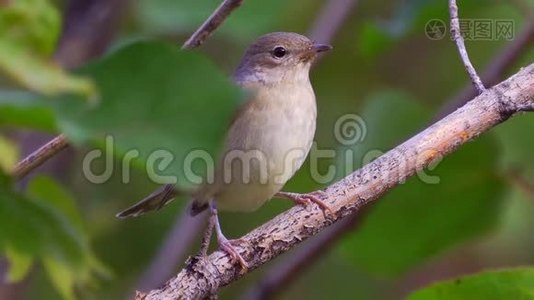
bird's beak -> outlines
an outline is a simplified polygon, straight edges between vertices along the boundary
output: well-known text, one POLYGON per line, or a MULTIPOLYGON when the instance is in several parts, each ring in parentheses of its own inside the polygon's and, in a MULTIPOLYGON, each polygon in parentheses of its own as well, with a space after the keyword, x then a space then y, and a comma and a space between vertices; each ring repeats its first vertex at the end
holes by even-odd
POLYGON ((325 52, 333 49, 334 48, 330 45, 326 44, 313 44, 312 48, 316 53, 325 52))
POLYGON ((327 44, 318 44, 316 43, 306 50, 304 52, 301 57, 301 61, 308 62, 314 60, 317 56, 317 54, 323 52, 331 50, 333 47, 327 44))

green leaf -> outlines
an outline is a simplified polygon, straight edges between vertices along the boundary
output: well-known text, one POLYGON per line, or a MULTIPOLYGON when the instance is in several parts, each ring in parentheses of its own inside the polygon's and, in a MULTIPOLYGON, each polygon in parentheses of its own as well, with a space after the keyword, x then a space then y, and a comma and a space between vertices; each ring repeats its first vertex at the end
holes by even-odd
POLYGON ((0 9, 0 35, 4 41, 8 41, 13 45, 17 45, 22 47, 44 55, 51 55, 60 32, 61 19, 58 11, 45 0, 18 0, 6 2, 2 4, 2 9, 0 9))
POLYGON ((17 161, 19 156, 19 152, 17 146, 11 142, 11 141, 0 135, 0 171, 4 170, 3 171, 7 173, 12 170, 17 161))
POLYGON ((45 0, 19 0, 17 1, 10 1, 0 9, 0 35, 2 39, 0 43, 0 69, 18 84, 33 91, 48 95, 56 95, 62 93, 79 93, 90 99, 96 99, 96 91, 91 81, 75 76, 69 75, 51 60, 50 56, 59 34, 60 22, 59 12, 45 0))
POLYGON ((9 272, 10 278, 14 280, 22 278, 33 260, 40 260, 44 263, 45 269, 56 287, 65 299, 73 299, 74 288, 92 283, 94 275, 109 276, 109 271, 96 258, 89 246, 88 236, 84 229, 81 217, 71 197, 59 185, 49 178, 43 177, 37 177, 29 183, 27 197, 13 191, 10 187, 10 180, 5 176, 0 174, 0 249, 4 250, 11 266, 9 272))
POLYGON ((110 277, 110 272, 95 256, 90 246, 89 237, 84 225, 82 217, 72 197, 64 188, 49 177, 41 176, 36 176, 28 185, 28 194, 33 201, 49 206, 63 223, 65 231, 70 231, 77 238, 77 242, 81 249, 82 253, 82 258, 80 264, 72 264, 72 262, 57 259, 47 253, 42 254, 43 260, 46 269, 54 284, 67 299, 69 295, 66 291, 66 285, 72 290, 77 285, 87 285, 93 281, 93 275, 97 274, 104 277, 110 277), (66 273, 69 273, 68 280, 61 275, 66 273))
POLYGON ((495 132, 502 150, 502 154, 500 157, 501 166, 505 169, 516 168, 534 168, 534 161, 532 158, 532 153, 534 153, 534 139, 524 137, 534 132, 534 118, 529 114, 524 114, 522 115, 518 115, 499 126, 495 128, 495 132))
POLYGON ((76 282, 76 278, 77 274, 73 272, 71 268, 60 261, 45 258, 43 261, 43 265, 54 286, 59 292, 64 299, 68 300, 75 299, 74 292, 74 287, 76 282))
POLYGON ((409 295, 408 299, 413 300, 446 300, 450 299, 461 300, 482 299, 489 300, 512 299, 534 299, 534 268, 518 268, 505 270, 483 272, 478 274, 463 277, 430 285, 409 295))
POLYGON ((55 118, 53 110, 42 101, 41 97, 36 95, 25 92, 13 91, 0 91, 0 126, 13 126, 39 130, 47 132, 57 132, 57 128, 55 122, 55 118))
POLYGON ((139 42, 126 47, 114 53, 108 57, 84 69, 83 73, 92 77, 98 85, 103 97, 101 103, 95 106, 70 98, 58 102, 59 126, 72 142, 81 143, 91 140, 99 140, 101 146, 106 135, 107 146, 115 146, 114 152, 118 156, 127 152, 139 154, 139 159, 134 159, 132 163, 158 175, 177 176, 179 185, 189 186, 184 169, 184 160, 190 152, 196 150, 207 151, 213 155, 226 131, 230 119, 241 96, 240 92, 225 75, 221 74, 214 65, 198 54, 188 51, 181 51, 176 46, 155 42, 139 42), (169 166, 158 166, 158 161, 148 164, 144 164, 159 155, 172 157, 173 161, 169 166))
MULTIPOLYGON (((45 203, 51 206, 67 219, 69 226, 73 225, 78 232, 76 235, 83 234, 83 223, 82 218, 77 208, 73 199, 62 187, 49 177, 41 176, 36 176, 28 185, 28 194, 32 197, 33 201, 45 203)), ((87 238, 84 234, 82 238, 87 238)))
POLYGON ((31 201, 22 195, 11 190, 8 178, 2 175, 3 179, 0 188, 0 244, 8 245, 14 251, 20 252, 29 255, 37 255, 43 253, 47 253, 59 260, 64 260, 76 264, 80 262, 82 256, 82 252, 76 236, 67 228, 50 207, 42 204, 31 201))
MULTIPOLYGON (((438 164, 437 168, 420 173, 394 189, 374 205, 357 231, 342 243, 341 250, 348 259, 372 273, 382 276, 396 276, 455 245, 486 232, 497 224, 504 187, 503 183, 496 173, 497 152, 491 138, 483 137, 477 141, 464 145, 456 152, 448 156, 438 164)), ((368 139, 356 148, 358 158, 372 150, 387 150, 402 139, 407 138, 407 128, 424 127, 430 114, 421 114, 422 110, 413 102, 400 101, 404 96, 394 100, 390 97, 375 97, 369 107, 364 113, 364 120, 368 120, 368 139)), ((418 131, 412 130, 410 136, 418 131)))
POLYGON ((22 280, 26 275, 29 271, 34 261, 32 256, 15 251, 8 247, 7 246, 4 253, 9 263, 9 267, 7 277, 7 282, 14 282, 22 280))
POLYGON ((77 93, 83 95, 90 100, 96 100, 97 95, 94 85, 86 79, 76 76, 70 75, 58 66, 48 59, 39 56, 32 53, 26 49, 12 44, 7 41, 0 41, 0 68, 11 78, 24 87, 36 92, 46 95, 55 95, 63 93, 77 93))

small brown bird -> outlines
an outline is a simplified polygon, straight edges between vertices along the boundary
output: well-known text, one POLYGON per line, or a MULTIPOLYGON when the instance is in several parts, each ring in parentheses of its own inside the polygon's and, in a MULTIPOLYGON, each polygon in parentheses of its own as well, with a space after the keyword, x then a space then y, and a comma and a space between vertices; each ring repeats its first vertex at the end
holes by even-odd
MULTIPOLYGON (((209 207, 211 214, 210 222, 214 223, 220 248, 230 254, 234 260, 240 263, 243 269, 248 268, 247 264, 228 239, 222 233, 217 214, 217 209, 249 212, 257 209, 273 196, 290 199, 300 204, 317 203, 322 210, 330 210, 316 195, 279 192, 285 184, 302 165, 311 148, 316 126, 316 109, 315 96, 309 78, 309 70, 318 53, 333 49, 330 45, 314 43, 306 37, 296 33, 276 32, 264 35, 255 41, 247 50, 234 75, 234 81, 251 95, 239 110, 230 126, 225 142, 224 150, 218 162, 211 180, 207 180, 192 193, 191 215, 195 215, 209 207)), ((118 214, 121 218, 140 215, 147 211, 161 208, 176 196, 176 191, 173 185, 166 185, 137 204, 118 214)))

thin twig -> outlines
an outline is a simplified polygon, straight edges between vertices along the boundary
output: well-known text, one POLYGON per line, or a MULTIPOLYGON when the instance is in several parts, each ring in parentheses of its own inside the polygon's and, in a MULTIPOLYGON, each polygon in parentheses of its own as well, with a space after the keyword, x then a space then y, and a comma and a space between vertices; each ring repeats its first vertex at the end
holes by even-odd
POLYGON ((183 44, 182 49, 188 49, 195 48, 201 45, 227 18, 230 14, 242 4, 244 0, 224 0, 219 6, 201 26, 191 36, 187 41, 183 44))
MULTIPOLYGON (((499 82, 503 78, 505 71, 515 64, 518 60, 529 48, 534 42, 534 18, 531 18, 524 26, 519 34, 501 51, 495 57, 490 60, 491 62, 481 74, 481 77, 488 86, 491 86, 499 82)), ((436 115, 436 120, 441 118, 446 115, 455 110, 477 95, 476 91, 471 84, 468 84, 455 96, 450 100, 446 102, 436 115)))
MULTIPOLYGON (((255 269, 285 252, 334 223, 357 212, 365 205, 378 199, 390 190, 436 160, 449 154, 460 146, 477 137, 521 111, 534 108, 534 64, 531 64, 507 80, 488 90, 462 107, 367 165, 328 187, 324 192, 324 200, 336 214, 330 219, 326 219, 319 208, 309 211, 301 207, 294 207, 276 217, 242 237, 243 243, 239 250, 247 262, 250 270, 255 269)), ((223 251, 216 251, 204 260, 200 260, 184 269, 159 289, 151 291, 148 295, 140 295, 139 299, 195 299, 207 297, 222 287, 242 277, 241 268, 237 265, 232 263, 232 259, 223 251)))
POLYGON ((455 0, 449 0, 450 24, 450 29, 452 37, 455 42, 459 52, 461 58, 465 68, 473 84, 477 90, 479 94, 483 93, 486 89, 483 84, 472 64, 470 61, 460 29, 458 14, 458 8, 455 0))
POLYGON ((29 173, 36 168, 68 146, 68 142, 65 137, 65 136, 61 134, 54 138, 50 141, 16 164, 14 169, 12 175, 16 180, 20 180, 29 173))

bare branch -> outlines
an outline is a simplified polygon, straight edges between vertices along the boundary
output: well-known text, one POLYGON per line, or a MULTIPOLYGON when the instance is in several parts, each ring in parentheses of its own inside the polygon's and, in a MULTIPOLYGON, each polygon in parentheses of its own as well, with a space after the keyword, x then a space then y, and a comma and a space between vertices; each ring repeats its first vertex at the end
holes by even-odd
POLYGON ((317 262, 317 259, 324 255, 342 238, 351 231, 356 229, 361 222, 365 218, 370 206, 365 206, 358 212, 341 220, 318 234, 305 244, 295 250, 295 253, 278 263, 262 277, 258 283, 245 293, 242 299, 258 300, 271 299, 297 279, 309 266, 317 262))
MULTIPOLYGON (((530 19, 524 26, 519 35, 514 37, 514 40, 492 59, 490 64, 485 69, 481 76, 481 77, 488 86, 491 86, 499 82, 503 78, 505 71, 515 64, 518 60, 529 48, 534 42, 534 19, 530 19)), ((477 94, 472 85, 466 85, 460 92, 449 101, 447 101, 437 114, 438 119, 448 114, 464 104, 469 100, 476 96, 477 94)))
POLYGON ((14 169, 12 175, 16 180, 20 180, 30 172, 64 149, 68 147, 68 142, 65 137, 62 133, 38 149, 22 160, 16 164, 14 169))
MULTIPOLYGON (((520 111, 534 108, 534 63, 505 81, 490 89, 449 115, 367 165, 328 187, 325 191, 325 201, 336 214, 332 219, 326 219, 319 208, 309 211, 301 207, 294 207, 276 217, 242 237, 246 246, 241 247, 240 253, 247 261, 251 270, 260 266, 292 248, 304 240, 318 233, 335 222, 355 213, 365 205, 378 199, 388 191, 434 161, 452 152, 460 146, 501 123, 520 111)), ((197 258, 190 260, 188 265, 175 277, 168 281, 162 288, 151 291, 148 295, 140 294, 139 299, 194 299, 208 297, 220 288, 242 277, 239 266, 232 263, 230 258, 225 252, 217 251, 205 258, 197 258)))
POLYGON ((182 49, 189 49, 198 47, 203 44, 206 39, 225 21, 230 14, 242 4, 244 0, 224 0, 216 10, 210 16, 192 35, 187 41, 183 44, 182 49))
POLYGON ((461 34, 459 21, 458 14, 458 8, 455 0, 449 0, 450 24, 450 29, 452 37, 455 42, 459 52, 460 56, 468 74, 471 80, 478 92, 480 94, 484 92, 485 88, 481 80, 477 74, 468 56, 464 41, 464 40, 461 34))

